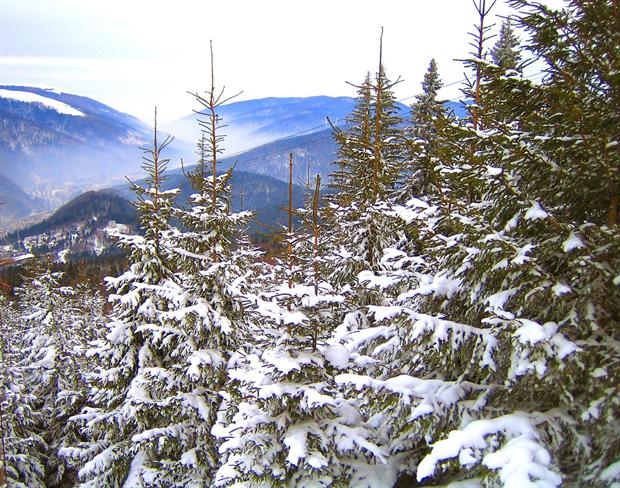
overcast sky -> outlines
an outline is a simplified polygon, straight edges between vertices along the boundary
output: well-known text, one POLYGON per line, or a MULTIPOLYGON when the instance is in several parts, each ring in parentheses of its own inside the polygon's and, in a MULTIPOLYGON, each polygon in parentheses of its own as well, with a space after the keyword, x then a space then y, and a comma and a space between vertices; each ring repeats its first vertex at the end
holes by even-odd
MULTIPOLYGON (((272 96, 355 95, 354 90, 346 82, 360 82, 367 71, 376 71, 380 28, 384 27, 384 63, 390 78, 403 77, 395 92, 402 100, 419 92, 421 80, 431 57, 436 57, 445 84, 463 79, 463 68, 456 58, 466 57, 467 35, 476 19, 471 0, 174 0, 0 0, 0 83, 41 85, 91 97, 148 121, 156 104, 163 120, 172 120, 187 114, 197 106, 186 92, 206 90, 209 72, 208 43, 213 38, 217 81, 225 84, 231 93, 244 90, 239 100, 272 96)), ((449 99, 458 96, 457 86, 446 87, 442 96, 449 99)), ((498 0, 495 13, 501 15, 509 12, 502 0, 498 0)), ((562 0, 548 0, 548 4, 559 6, 562 0)))

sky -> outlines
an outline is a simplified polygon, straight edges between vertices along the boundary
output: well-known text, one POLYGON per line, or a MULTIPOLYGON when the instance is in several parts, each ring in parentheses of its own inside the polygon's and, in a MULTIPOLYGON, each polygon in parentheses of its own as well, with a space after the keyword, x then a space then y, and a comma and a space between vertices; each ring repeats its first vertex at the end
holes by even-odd
MULTIPOLYGON (((432 56, 437 60, 444 84, 448 85, 463 79, 463 65, 457 60, 467 56, 468 32, 472 30, 476 16, 471 0, 208 0, 0 0, 0 83, 43 86, 90 97, 145 120, 150 120, 155 105, 162 120, 171 121, 200 108, 188 93, 207 90, 210 73, 209 40, 213 40, 216 83, 226 85, 227 93, 243 92, 236 100, 281 96, 355 96, 355 89, 346 82, 360 83, 368 71, 376 72, 380 33, 383 26, 383 59, 389 78, 403 80, 395 88, 397 97, 408 104, 420 90, 421 80, 432 56)), ((492 21, 502 23, 499 17, 510 12, 502 0, 498 0, 492 21)), ((447 99, 458 98, 458 83, 446 87, 440 96, 447 99)), ((561 7, 561 0, 547 0, 551 6, 561 7)))

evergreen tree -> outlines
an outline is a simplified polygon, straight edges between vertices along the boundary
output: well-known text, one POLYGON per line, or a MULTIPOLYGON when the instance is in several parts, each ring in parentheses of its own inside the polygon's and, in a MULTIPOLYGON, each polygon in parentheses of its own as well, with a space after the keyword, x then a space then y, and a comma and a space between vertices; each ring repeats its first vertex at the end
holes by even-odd
POLYGON ((67 424, 70 417, 78 413, 84 405, 86 399, 85 366, 83 355, 87 341, 96 334, 101 310, 97 310, 96 303, 88 301, 88 310, 83 306, 87 296, 87 291, 80 288, 82 295, 78 295, 75 289, 61 285, 62 273, 53 273, 38 266, 33 269, 34 276, 17 290, 17 302, 12 318, 5 318, 12 328, 9 332, 13 335, 6 380, 11 383, 6 392, 6 400, 10 403, 19 401, 23 404, 9 414, 7 452, 9 460, 9 480, 20 486, 59 486, 74 482, 76 473, 59 454, 62 448, 76 443, 81 437, 76 425, 67 424))
MULTIPOLYGON (((418 481, 428 484, 468 479, 519 486, 558 486, 561 482, 607 486, 617 480, 618 451, 614 409, 618 402, 618 389, 613 384, 618 358, 614 346, 620 300, 617 275, 620 260, 617 216, 618 162, 610 120, 617 120, 616 86, 618 23, 608 2, 572 2, 567 10, 557 12, 527 0, 511 2, 521 9, 518 22, 531 35, 530 53, 547 61, 547 76, 540 86, 515 76, 503 76, 494 66, 480 67, 486 93, 503 107, 501 118, 486 114, 484 128, 464 125, 450 129, 450 163, 450 201, 443 207, 420 203, 415 212, 402 213, 402 217, 416 223, 428 242, 424 252, 433 260, 434 274, 413 276, 407 292, 398 297, 399 307, 383 311, 386 323, 402 328, 402 385, 409 383, 415 401, 395 403, 390 417, 403 420, 391 441, 392 449, 402 448, 410 470, 416 468, 418 481)), ((374 382, 389 395, 392 384, 374 382)))
MULTIPOLYGON (((353 285, 358 273, 364 270, 379 270, 383 250, 395 238, 387 226, 386 216, 390 198, 400 183, 398 178, 407 154, 401 127, 401 119, 397 115, 398 109, 392 89, 395 84, 388 79, 380 56, 378 71, 373 82, 368 75, 363 84, 359 87, 357 103, 351 115, 347 117, 348 130, 336 130, 335 137, 339 145, 338 169, 332 176, 331 186, 335 191, 326 220, 335 244, 341 250, 335 250, 332 262, 333 273, 330 280, 335 286, 353 285)), ((368 300, 360 296, 361 301, 368 300)))
POLYGON ((343 190, 333 200, 330 208, 327 228, 336 244, 325 258, 330 271, 329 281, 336 293, 342 295, 342 303, 334 316, 335 324, 329 344, 337 353, 339 374, 335 374, 334 381, 345 398, 361 415, 360 424, 367 429, 367 440, 377 447, 365 464, 372 465, 378 479, 361 475, 358 486, 386 486, 396 481, 398 460, 391 458, 388 444, 392 427, 389 417, 383 416, 383 393, 374 386, 390 377, 397 339, 392 328, 381 324, 381 313, 375 314, 375 310, 391 306, 395 295, 391 261, 404 238, 393 199, 400 189, 403 164, 407 156, 405 139, 396 116, 391 83, 387 80, 381 60, 379 69, 374 81, 361 90, 349 135, 336 134, 341 146, 339 164, 342 169, 348 169, 352 177, 359 178, 355 187, 343 190), (359 177, 364 170, 369 176, 359 177))
POLYGON ((436 130, 433 125, 434 120, 444 112, 443 107, 443 103, 437 99, 438 93, 443 85, 440 77, 435 59, 431 59, 428 69, 424 76, 422 83, 422 93, 416 96, 416 101, 412 106, 412 120, 413 124, 412 131, 414 137, 430 141, 435 138, 436 130))
POLYGON ((406 170, 406 177, 398 199, 405 202, 412 197, 423 197, 441 194, 441 177, 438 171, 439 161, 438 157, 440 140, 437 135, 440 125, 447 123, 447 114, 442 101, 437 99, 438 92, 443 85, 439 75, 436 62, 432 58, 422 83, 422 93, 416 96, 416 100, 412 105, 412 126, 409 134, 411 138, 410 153, 411 167, 406 170))
POLYGON ((491 51, 491 57, 494 63, 503 71, 514 70, 518 70, 521 62, 521 54, 518 48, 519 46, 519 40, 513 30, 510 20, 505 20, 502 24, 498 40, 491 51))
POLYGON ((30 391, 29 379, 20 366, 22 347, 27 346, 22 340, 24 331, 15 306, 4 297, 0 297, 0 311, 2 318, 0 322, 0 339, 2 395, 0 399, 2 436, 3 466, 6 477, 2 486, 14 486, 20 488, 45 487, 45 465, 44 458, 47 445, 41 434, 41 426, 44 421, 37 399, 30 391))
POLYGON ((358 414, 358 398, 346 398, 335 378, 346 359, 342 357, 342 347, 330 339, 334 331, 334 316, 343 300, 323 278, 322 249, 319 202, 319 178, 313 196, 306 199, 307 206, 298 213, 305 227, 294 234, 296 265, 292 274, 287 260, 276 267, 274 283, 256 298, 258 310, 262 317, 261 335, 254 350, 240 358, 235 369, 231 370, 228 390, 238 405, 235 415, 220 427, 219 434, 226 439, 222 446, 227 458, 216 479, 216 486, 234 485, 241 482, 254 486, 376 486, 382 472, 383 451, 373 442, 371 429, 358 414))
POLYGON ((178 287, 170 296, 172 302, 168 311, 161 314, 160 319, 166 328, 162 339, 167 351, 166 361, 159 364, 163 372, 158 388, 160 392, 159 413, 165 420, 159 427, 143 434, 138 442, 157 452, 158 464, 153 470, 153 483, 163 486, 208 486, 219 466, 218 439, 211 433, 222 405, 223 389, 226 381, 229 361, 248 339, 249 316, 247 295, 253 275, 253 263, 259 256, 249 245, 243 234, 252 214, 248 212, 230 212, 231 191, 229 181, 233 173, 217 174, 223 138, 221 120, 217 112, 222 104, 229 100, 216 88, 213 73, 213 53, 211 49, 211 85, 205 96, 194 94, 206 112, 206 119, 199 119, 203 132, 199 147, 197 166, 187 174, 195 193, 190 196, 187 208, 175 209, 174 216, 182 225, 182 230, 174 233, 170 240, 171 257, 177 269, 175 276, 178 287))
POLYGON ((144 236, 118 234, 119 245, 129 252, 130 268, 117 278, 107 278, 108 287, 114 292, 109 296, 113 304, 112 319, 107 325, 107 335, 88 352, 89 356, 100 364, 89 380, 89 404, 77 418, 89 439, 63 451, 64 455, 81 466, 79 474, 84 486, 151 486, 160 460, 156 448, 144 441, 155 429, 166 426, 169 419, 162 416, 161 387, 165 370, 159 366, 167 359, 166 328, 161 321, 161 315, 170 309, 177 289, 168 250, 168 241, 173 230, 168 224, 177 190, 162 191, 161 186, 167 161, 159 155, 172 139, 167 138, 160 144, 157 139, 157 126, 155 121, 153 147, 145 150, 144 168, 148 175, 146 187, 132 186, 138 197, 136 206, 144 236))

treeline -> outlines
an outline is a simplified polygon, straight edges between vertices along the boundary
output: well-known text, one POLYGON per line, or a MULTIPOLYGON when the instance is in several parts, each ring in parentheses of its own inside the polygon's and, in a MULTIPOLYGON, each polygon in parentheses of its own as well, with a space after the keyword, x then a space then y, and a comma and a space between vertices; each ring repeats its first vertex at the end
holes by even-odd
POLYGON ((382 63, 359 84, 357 103, 345 130, 335 130, 339 153, 326 205, 321 206, 321 179, 309 181, 304 208, 289 210, 290 224, 283 232, 281 257, 267 265, 243 233, 252 214, 230 211, 229 173, 217 176, 221 137, 216 109, 228 99, 215 85, 196 97, 205 110, 197 165, 188 175, 195 192, 184 206, 176 202, 177 190, 162 191, 167 140, 155 138, 144 163, 148 183, 135 187, 142 236, 118 235, 120 244, 128 253, 128 266, 118 277, 106 279, 113 310, 104 314, 99 294, 60 286, 54 273, 42 271, 19 291, 19 301, 2 303, 3 443, 8 486, 71 486, 318 486, 390 487, 395 486, 612 486, 620 482, 620 436, 618 430, 620 358, 620 142, 620 21, 615 2, 607 0, 571 1, 557 12, 531 0, 510 0, 516 14, 503 24, 495 45, 487 49, 489 5, 479 0, 472 58, 465 62, 471 76, 464 89, 469 115, 461 120, 446 112, 438 94, 442 83, 432 60, 407 125, 398 113, 391 82, 382 63), (541 82, 528 81, 521 70, 535 59, 545 67, 541 82))

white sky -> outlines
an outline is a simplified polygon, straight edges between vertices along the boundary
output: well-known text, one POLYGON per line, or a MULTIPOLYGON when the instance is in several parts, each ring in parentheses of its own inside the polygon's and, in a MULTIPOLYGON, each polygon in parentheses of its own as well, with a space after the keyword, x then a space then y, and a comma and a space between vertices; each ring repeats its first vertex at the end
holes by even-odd
MULTIPOLYGON (((384 64, 391 79, 401 76, 404 80, 396 89, 397 97, 406 98, 419 92, 421 80, 431 57, 436 57, 445 84, 462 79, 463 67, 455 58, 466 57, 468 34, 476 19, 471 0, 129 0, 0 0, 0 83, 50 86, 69 92, 91 97, 148 121, 156 104, 163 120, 171 120, 189 114, 196 105, 186 92, 206 90, 209 72, 208 43, 213 38, 217 81, 225 83, 230 93, 243 90, 240 100, 272 96, 355 95, 355 90, 344 82, 360 83, 367 71, 376 71, 380 27, 384 27, 384 64)), ((458 97, 457 86, 445 88, 443 98, 458 97)), ((498 0, 495 14, 509 13, 502 0, 498 0)), ((547 4, 559 8, 562 0, 546 0, 547 4)))

